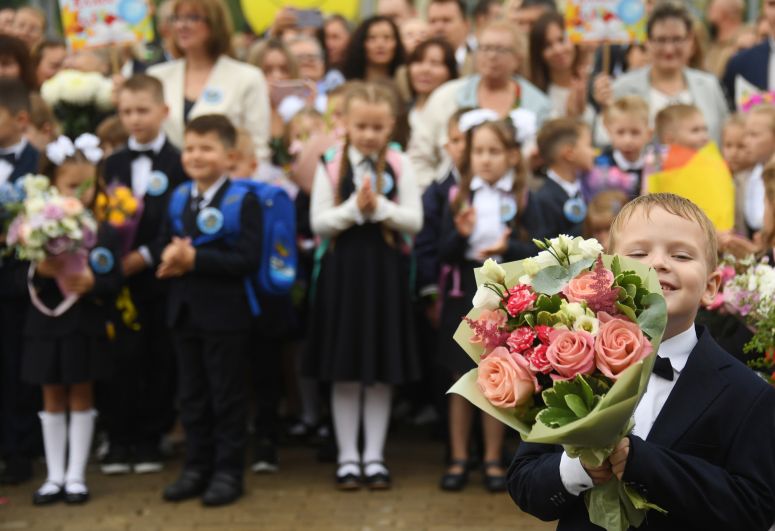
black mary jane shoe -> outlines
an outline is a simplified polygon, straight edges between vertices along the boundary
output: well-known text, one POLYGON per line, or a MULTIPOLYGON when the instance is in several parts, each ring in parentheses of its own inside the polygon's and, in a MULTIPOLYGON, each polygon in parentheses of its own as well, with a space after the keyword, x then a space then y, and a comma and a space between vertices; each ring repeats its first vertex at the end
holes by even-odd
POLYGON ((496 460, 494 461, 485 461, 483 464, 483 482, 485 487, 489 492, 496 493, 507 491, 507 479, 505 474, 489 474, 488 470, 495 468, 502 468, 502 463, 496 460))
POLYGON ((351 473, 341 474, 340 471, 347 466, 352 465, 356 467, 360 470, 360 463, 353 461, 347 461, 339 463, 335 479, 336 489, 344 491, 351 491, 358 490, 361 486, 361 479, 360 474, 351 473))
POLYGON ((391 477, 388 469, 382 461, 372 461, 364 463, 364 484, 371 490, 386 490, 391 488, 391 477), (369 465, 381 465, 382 470, 374 474, 369 475, 365 474, 365 471, 369 465))
POLYGON ((83 485, 84 489, 73 492, 67 490, 67 487, 65 487, 64 492, 64 500, 66 504, 73 505, 77 505, 86 503, 90 498, 90 494, 88 490, 85 485, 83 485))
POLYGON ((448 472, 443 475, 440 482, 440 486, 441 490, 452 492, 460 491, 467 485, 469 469, 469 462, 465 459, 456 459, 449 462, 449 467, 457 466, 462 468, 462 472, 458 473, 452 473, 448 472))
POLYGON ((34 505, 39 506, 47 505, 55 503, 64 499, 65 493, 63 486, 48 482, 45 482, 43 486, 33 493, 32 501, 34 505), (56 490, 44 489, 48 485, 56 488, 56 490))

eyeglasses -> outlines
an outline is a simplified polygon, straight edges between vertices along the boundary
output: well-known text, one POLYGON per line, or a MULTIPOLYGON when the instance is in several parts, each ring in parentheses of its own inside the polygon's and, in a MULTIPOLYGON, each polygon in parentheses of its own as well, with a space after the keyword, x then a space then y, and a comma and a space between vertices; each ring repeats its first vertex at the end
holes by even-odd
POLYGON ((670 45, 679 46, 685 42, 688 38, 688 36, 684 36, 680 37, 666 37, 650 38, 649 41, 654 45, 660 47, 666 47, 670 45))
POLYGON ((477 48, 477 51, 483 54, 492 53, 498 55, 506 55, 515 52, 513 47, 493 45, 482 45, 477 48))
POLYGON ((310 63, 320 61, 323 59, 322 54, 308 53, 310 54, 299 54, 295 55, 296 60, 301 63, 310 63))
POLYGON ((195 14, 191 14, 189 15, 174 15, 170 17, 170 21, 174 24, 189 25, 194 25, 206 22, 206 18, 204 16, 195 14))

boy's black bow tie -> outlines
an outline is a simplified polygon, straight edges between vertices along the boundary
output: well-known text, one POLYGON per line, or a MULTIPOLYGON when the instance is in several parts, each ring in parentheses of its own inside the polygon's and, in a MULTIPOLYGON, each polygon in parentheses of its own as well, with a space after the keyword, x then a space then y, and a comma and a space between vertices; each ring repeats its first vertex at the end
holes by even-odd
POLYGON ((4 154, 0 154, 0 160, 4 160, 13 165, 16 163, 16 157, 15 153, 11 152, 11 153, 4 154))
POLYGON ((669 359, 665 357, 657 356, 654 364, 652 372, 656 375, 668 380, 672 381, 674 378, 674 374, 672 366, 669 359))
POLYGON ((132 160, 134 160, 141 156, 145 156, 153 160, 154 160, 156 156, 156 152, 152 149, 142 150, 137 150, 129 149, 130 156, 132 160))

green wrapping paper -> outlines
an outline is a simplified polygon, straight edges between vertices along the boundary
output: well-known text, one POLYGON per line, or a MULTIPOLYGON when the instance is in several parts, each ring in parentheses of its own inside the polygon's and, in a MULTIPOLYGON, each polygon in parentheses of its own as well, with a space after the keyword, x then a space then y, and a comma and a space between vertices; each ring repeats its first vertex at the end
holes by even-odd
MULTIPOLYGON (((477 407, 517 431, 525 442, 559 445, 572 457, 580 457, 584 463, 592 467, 598 466, 608 457, 619 440, 633 429, 632 415, 646 389, 667 319, 666 307, 656 272, 640 262, 630 259, 619 257, 622 269, 636 272, 643 279, 649 292, 657 295, 648 311, 649 319, 639 323, 650 339, 654 350, 648 357, 626 369, 594 408, 584 417, 559 428, 551 428, 539 422, 532 425, 517 418, 517 411, 495 407, 483 395, 476 382, 478 369, 472 369, 453 385, 448 392, 461 395, 477 407)), ((615 476, 605 484, 594 487, 584 494, 591 522, 610 531, 624 531, 630 526, 640 526, 648 509, 662 510, 645 501, 638 493, 626 487, 615 476)), ((453 337, 477 365, 484 350, 482 345, 469 342, 474 333, 464 320, 453 337)), ((507 271, 506 284, 513 287, 526 272, 520 262, 500 264, 507 271)), ((613 256, 603 255, 603 263, 610 269, 613 256)), ((475 273, 478 286, 485 282, 478 268, 475 273)), ((477 318, 481 310, 473 309, 467 314, 470 319, 477 318)))

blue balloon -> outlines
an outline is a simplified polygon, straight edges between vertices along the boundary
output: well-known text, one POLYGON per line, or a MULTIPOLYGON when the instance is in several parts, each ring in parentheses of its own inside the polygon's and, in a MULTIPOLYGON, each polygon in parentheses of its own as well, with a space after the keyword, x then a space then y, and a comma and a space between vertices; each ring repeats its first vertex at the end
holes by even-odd
POLYGON ((617 16, 625 23, 629 25, 635 24, 642 19, 645 13, 645 7, 642 0, 621 0, 617 7, 617 16))
POLYGON ((145 1, 141 0, 122 0, 118 6, 118 13, 121 18, 131 25, 136 25, 143 21, 147 14, 147 6, 145 1))

